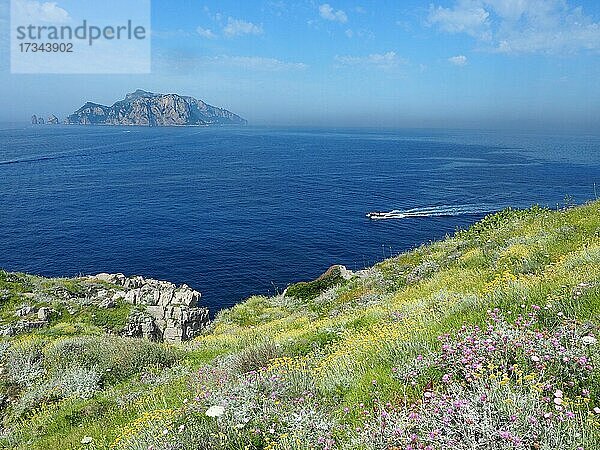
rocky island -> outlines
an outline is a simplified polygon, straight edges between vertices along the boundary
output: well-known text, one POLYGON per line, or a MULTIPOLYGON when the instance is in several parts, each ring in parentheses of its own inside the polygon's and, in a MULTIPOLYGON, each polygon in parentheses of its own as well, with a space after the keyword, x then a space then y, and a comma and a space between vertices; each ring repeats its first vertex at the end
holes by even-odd
POLYGON ((123 100, 118 101, 111 106, 107 106, 91 102, 86 103, 65 120, 65 124, 84 125, 119 125, 142 126, 198 126, 221 125, 247 125, 246 120, 228 110, 209 105, 201 100, 192 97, 175 94, 163 94, 153 93, 142 90, 136 90, 135 92, 127 94, 123 100))

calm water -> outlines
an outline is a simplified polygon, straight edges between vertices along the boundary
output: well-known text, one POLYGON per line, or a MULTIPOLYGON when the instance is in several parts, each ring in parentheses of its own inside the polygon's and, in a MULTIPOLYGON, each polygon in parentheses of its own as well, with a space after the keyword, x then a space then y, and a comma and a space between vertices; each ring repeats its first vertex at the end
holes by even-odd
POLYGON ((579 203, 595 197, 594 182, 600 184, 600 137, 445 131, 383 131, 246 128, 242 129, 77 127, 3 125, 0 130, 0 267, 52 276, 113 272, 144 275, 190 285, 203 293, 204 303, 214 311, 255 293, 265 293, 284 288, 289 282, 314 278, 336 262, 355 269, 471 224, 486 213, 509 205, 525 207, 535 203, 555 207, 568 195, 579 203), (369 210, 410 210, 406 219, 372 222, 364 217, 369 210))

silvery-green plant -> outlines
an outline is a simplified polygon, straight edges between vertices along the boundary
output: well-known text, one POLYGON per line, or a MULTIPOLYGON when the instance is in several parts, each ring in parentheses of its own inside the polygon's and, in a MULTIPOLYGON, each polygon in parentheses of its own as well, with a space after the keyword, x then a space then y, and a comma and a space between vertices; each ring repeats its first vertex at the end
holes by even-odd
POLYGON ((16 343, 6 350, 6 367, 9 379, 18 384, 25 386, 29 386, 44 375, 45 371, 43 363, 42 347, 43 343, 38 341, 25 341, 27 342, 16 343))

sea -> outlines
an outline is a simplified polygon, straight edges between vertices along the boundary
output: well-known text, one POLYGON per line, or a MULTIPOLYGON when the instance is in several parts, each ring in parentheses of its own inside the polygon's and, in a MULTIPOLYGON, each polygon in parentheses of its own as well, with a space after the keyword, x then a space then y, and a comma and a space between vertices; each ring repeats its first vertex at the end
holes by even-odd
POLYGON ((201 303, 214 313, 253 295, 273 295, 293 282, 315 279, 332 264, 342 264, 355 271, 381 260, 467 227, 487 214, 508 207, 525 208, 535 204, 553 208, 594 200, 600 192, 600 135, 538 132, 401 129, 288 128, 249 127, 231 128, 165 128, 0 124, 0 269, 65 277, 104 272, 137 274, 191 286, 202 293, 201 303), (396 211, 389 220, 368 220, 366 213, 396 211))

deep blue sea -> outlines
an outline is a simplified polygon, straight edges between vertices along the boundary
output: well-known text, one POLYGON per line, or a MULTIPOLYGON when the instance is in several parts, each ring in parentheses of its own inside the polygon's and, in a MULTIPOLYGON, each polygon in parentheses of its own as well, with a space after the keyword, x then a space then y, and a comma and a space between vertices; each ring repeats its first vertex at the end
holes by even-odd
POLYGON ((425 130, 394 130, 231 128, 142 128, 4 125, 0 126, 0 268, 60 277, 111 271, 143 275, 190 285, 203 293, 203 301, 213 312, 255 294, 272 293, 295 281, 313 279, 337 262, 354 270, 467 226, 487 213, 507 206, 526 207, 536 203, 554 208, 568 199, 580 203, 595 198, 594 182, 600 194, 600 136, 587 135, 425 130), (364 215, 372 210, 402 210, 407 218, 370 222, 364 215))

